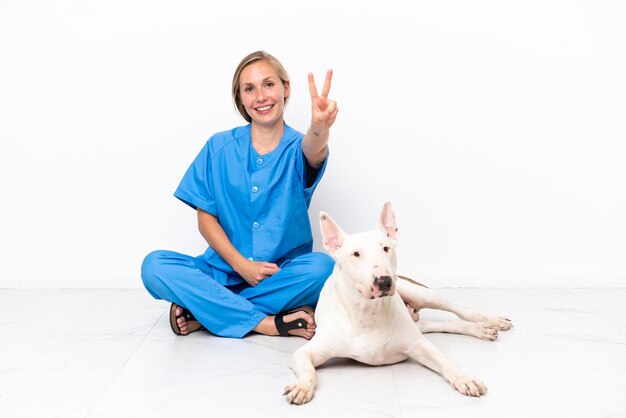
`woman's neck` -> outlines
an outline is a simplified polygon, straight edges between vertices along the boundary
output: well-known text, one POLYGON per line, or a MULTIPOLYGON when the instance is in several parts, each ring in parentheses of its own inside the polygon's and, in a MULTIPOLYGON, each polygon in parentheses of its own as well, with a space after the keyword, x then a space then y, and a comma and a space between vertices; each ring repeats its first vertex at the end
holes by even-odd
POLYGON ((263 155, 270 152, 276 148, 284 134, 284 122, 282 121, 272 126, 264 126, 252 123, 251 131, 252 143, 258 154, 263 155))

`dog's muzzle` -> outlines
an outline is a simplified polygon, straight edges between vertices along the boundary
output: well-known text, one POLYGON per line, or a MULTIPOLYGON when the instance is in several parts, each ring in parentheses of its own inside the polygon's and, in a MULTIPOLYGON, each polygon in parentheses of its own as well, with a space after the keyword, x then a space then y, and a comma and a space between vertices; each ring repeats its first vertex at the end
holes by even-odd
POLYGON ((379 297, 391 296, 395 293, 395 289, 394 282, 392 277, 388 275, 381 276, 375 277, 373 282, 371 299, 379 297))

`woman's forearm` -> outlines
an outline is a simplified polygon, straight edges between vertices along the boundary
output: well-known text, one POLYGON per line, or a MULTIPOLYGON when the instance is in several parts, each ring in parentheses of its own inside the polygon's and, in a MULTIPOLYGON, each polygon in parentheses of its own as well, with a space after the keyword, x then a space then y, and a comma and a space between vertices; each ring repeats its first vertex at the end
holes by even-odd
POLYGON ((302 149, 309 165, 314 168, 319 169, 322 165, 328 153, 328 147, 327 145, 329 137, 329 128, 319 128, 311 126, 304 137, 302 143, 302 149))
POLYGON ((200 209, 197 209, 198 223, 198 227, 200 232, 211 248, 213 248, 235 271, 239 272, 240 267, 246 260, 232 244, 216 217, 200 209))

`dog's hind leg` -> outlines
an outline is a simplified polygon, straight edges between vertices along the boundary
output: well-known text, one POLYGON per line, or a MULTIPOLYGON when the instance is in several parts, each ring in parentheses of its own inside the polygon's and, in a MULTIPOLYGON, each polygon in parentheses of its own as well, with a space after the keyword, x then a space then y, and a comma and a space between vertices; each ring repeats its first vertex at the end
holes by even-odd
POLYGON ((490 325, 495 326, 500 330, 507 330, 511 328, 512 324, 510 320, 504 317, 495 316, 481 313, 466 307, 457 306, 453 304, 444 297, 438 294, 429 288, 417 285, 409 281, 400 279, 396 282, 397 290, 405 303, 418 310, 425 308, 443 310, 453 313, 463 320, 476 323, 486 323, 490 325))
POLYGON ((443 309, 455 314, 461 319, 475 323, 486 323, 504 331, 509 329, 512 327, 512 323, 510 319, 503 317, 480 313, 466 307, 449 306, 450 309, 443 309))
POLYGON ((440 321, 419 320, 416 324, 419 330, 423 333, 439 332, 460 334, 467 335, 486 340, 492 341, 498 338, 498 328, 494 325, 480 322, 476 323, 462 320, 440 321))

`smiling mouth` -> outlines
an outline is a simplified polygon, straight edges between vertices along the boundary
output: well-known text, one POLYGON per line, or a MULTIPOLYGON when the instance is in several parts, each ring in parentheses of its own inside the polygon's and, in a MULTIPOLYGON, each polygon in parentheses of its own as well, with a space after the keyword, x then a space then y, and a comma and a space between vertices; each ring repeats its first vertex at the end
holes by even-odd
POLYGON ((273 106, 274 105, 266 105, 268 106, 259 107, 255 109, 257 111, 261 113, 264 113, 270 110, 273 106))

